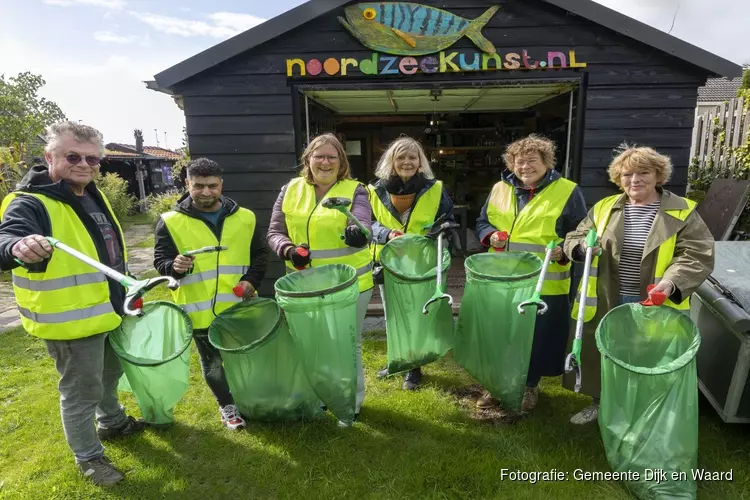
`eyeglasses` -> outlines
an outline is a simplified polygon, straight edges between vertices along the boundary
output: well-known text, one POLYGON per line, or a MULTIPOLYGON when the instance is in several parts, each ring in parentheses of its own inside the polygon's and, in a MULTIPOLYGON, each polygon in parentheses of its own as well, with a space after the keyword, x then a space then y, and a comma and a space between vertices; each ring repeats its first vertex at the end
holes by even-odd
MULTIPOLYGON (((72 165, 78 165, 84 157, 78 153, 71 153, 64 156, 68 163, 72 165)), ((97 156, 89 155, 84 158, 86 162, 91 168, 99 164, 101 160, 101 158, 97 156)))
POLYGON ((339 157, 336 155, 313 155, 312 158, 316 163, 322 163, 324 160, 328 160, 329 163, 332 163, 338 161, 339 157))

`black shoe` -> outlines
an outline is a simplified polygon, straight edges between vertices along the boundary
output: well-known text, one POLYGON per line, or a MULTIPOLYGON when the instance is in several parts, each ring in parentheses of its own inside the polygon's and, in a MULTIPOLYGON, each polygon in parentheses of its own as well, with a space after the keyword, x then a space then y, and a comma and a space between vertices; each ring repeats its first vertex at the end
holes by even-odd
POLYGON ((377 372, 377 378, 380 379, 387 377, 389 375, 388 368, 389 367, 385 367, 377 372))
POLYGON ((77 464, 80 471, 84 477, 99 486, 111 486, 119 482, 125 478, 124 474, 114 466, 108 458, 104 456, 100 456, 91 460, 77 464))
POLYGON ((119 427, 113 428, 97 428, 97 435, 100 440, 103 441, 119 437, 123 437, 138 433, 144 430, 148 424, 143 420, 137 420, 131 416, 127 416, 124 424, 119 427))
POLYGON ((407 372, 402 388, 404 390, 414 390, 418 387, 421 382, 422 376, 421 368, 418 367, 407 372))

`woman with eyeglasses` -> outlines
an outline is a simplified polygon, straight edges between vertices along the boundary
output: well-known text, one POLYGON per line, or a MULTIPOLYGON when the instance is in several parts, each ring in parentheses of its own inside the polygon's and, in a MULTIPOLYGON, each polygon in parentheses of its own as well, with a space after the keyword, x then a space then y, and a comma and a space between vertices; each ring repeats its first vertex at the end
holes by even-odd
MULTIPOLYGON (((480 241, 492 251, 530 252, 544 260, 547 245, 552 241, 558 243, 552 253, 542 290, 542 297, 549 308, 545 314, 536 318, 532 347, 521 410, 529 414, 536 408, 539 395, 538 384, 543 376, 560 376, 563 372, 570 311, 569 296, 571 281, 571 262, 562 251, 562 242, 568 232, 573 230, 586 215, 586 206, 581 188, 563 177, 555 170, 556 144, 546 137, 533 134, 509 144, 503 157, 508 172, 494 186, 476 223, 476 230, 480 241)), ((480 408, 491 408, 501 403, 486 391, 476 404, 480 408)))
POLYGON ((313 139, 305 150, 301 158, 303 166, 301 175, 283 186, 273 208, 268 235, 268 246, 282 259, 286 261, 287 272, 330 264, 348 264, 356 269, 360 294, 357 306, 357 365, 358 377, 355 416, 359 413, 365 394, 364 375, 361 352, 361 333, 367 308, 373 292, 372 263, 371 254, 368 247, 369 239, 356 224, 338 211, 323 207, 323 201, 328 198, 341 197, 352 200, 350 208, 351 214, 371 233, 372 212, 366 187, 351 178, 349 163, 341 142, 332 134, 324 134, 313 139))

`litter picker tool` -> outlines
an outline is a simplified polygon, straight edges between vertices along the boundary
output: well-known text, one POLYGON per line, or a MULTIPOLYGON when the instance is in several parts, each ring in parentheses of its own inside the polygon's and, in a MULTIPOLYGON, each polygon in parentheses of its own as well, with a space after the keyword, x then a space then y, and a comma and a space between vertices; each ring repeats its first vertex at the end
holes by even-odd
POLYGON ((161 276, 144 280, 138 280, 124 275, 78 251, 66 245, 55 238, 51 237, 45 237, 54 248, 64 252, 96 269, 123 286, 126 290, 126 295, 123 306, 124 314, 131 316, 138 316, 142 315, 141 309, 143 305, 142 297, 149 291, 161 283, 166 283, 169 289, 176 290, 179 286, 179 282, 170 276, 161 276))
POLYGON ((342 197, 332 197, 326 199, 322 202, 322 206, 329 209, 337 210, 353 221, 358 228, 362 231, 366 238, 370 238, 370 232, 364 225, 353 216, 348 207, 352 205, 352 200, 342 197))
POLYGON ((576 382, 574 388, 575 392, 580 392, 581 386, 581 352, 587 295, 588 284, 593 257, 593 249, 597 242, 597 235, 595 230, 591 229, 586 237, 586 250, 583 276, 581 282, 579 303, 574 342, 573 340, 572 352, 566 357, 565 368, 566 372, 576 371, 576 382))
MULTIPOLYGON (((452 306, 453 302, 452 296, 442 291, 443 271, 443 239, 445 232, 459 227, 459 224, 452 222, 442 222, 445 217, 441 217, 435 223, 440 223, 437 228, 429 232, 426 236, 431 238, 437 235, 437 278, 435 294, 424 304, 422 311, 424 315, 428 314, 428 306, 433 303, 443 299, 448 299, 448 304, 452 306)), ((435 224, 431 225, 434 229, 435 224)))
POLYGON ((200 254, 216 252, 228 250, 228 246, 206 246, 201 248, 184 252, 183 255, 186 256, 192 256, 200 254))
POLYGON ((557 246, 555 241, 553 240, 547 244, 544 262, 539 276, 535 291, 530 299, 520 303, 517 308, 519 314, 525 314, 524 307, 531 305, 537 305, 537 314, 541 315, 545 314, 548 308, 547 304, 541 299, 541 294, 548 266, 549 266, 553 252, 557 246))
MULTIPOLYGON (((649 293, 649 297, 645 300, 640 302, 643 306, 659 306, 663 304, 667 297, 664 292, 657 292, 653 293, 649 293)), ((656 285, 652 284, 647 287, 647 292, 651 292, 656 285)))

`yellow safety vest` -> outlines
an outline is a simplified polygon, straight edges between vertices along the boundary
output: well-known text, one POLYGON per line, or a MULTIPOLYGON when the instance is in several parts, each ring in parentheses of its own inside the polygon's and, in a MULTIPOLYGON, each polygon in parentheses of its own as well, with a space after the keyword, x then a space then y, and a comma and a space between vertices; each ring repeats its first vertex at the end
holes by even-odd
MULTIPOLYGON (((584 321, 588 323, 596 314, 598 302, 598 268, 599 256, 593 256, 588 283, 584 321)), ((594 222, 599 238, 603 234, 609 221, 612 210, 622 195, 613 195, 598 202, 594 207, 594 222)), ((673 258, 676 245, 676 235, 673 235, 660 246, 657 255, 654 282, 659 283, 663 277, 673 258)), ((666 213, 684 222, 696 206, 696 202, 682 197, 688 206, 688 209, 676 210, 665 210, 666 213)), ((690 310, 690 298, 685 298, 681 303, 677 304, 667 298, 664 305, 680 310, 690 310)), ((579 283, 578 292, 575 299, 573 308, 570 315, 576 320, 580 300, 582 283, 579 283)))
MULTIPOLYGON (((515 189, 510 183, 503 181, 496 183, 490 195, 487 211, 489 223, 499 231, 507 231, 509 238, 505 250, 531 252, 544 260, 548 242, 559 239, 556 230, 556 224, 568 200, 576 187, 575 183, 566 179, 559 178, 548 185, 533 198, 522 210, 518 211, 516 202, 515 189)), ((571 262, 564 265, 557 262, 550 262, 546 274, 541 295, 564 295, 569 293, 570 288, 571 262)), ((489 251, 496 251, 493 247, 489 251)))
MULTIPOLYGON (((30 335, 49 340, 74 340, 112 331, 120 325, 121 319, 111 304, 108 280, 104 274, 60 250, 55 250, 49 260, 45 272, 31 272, 20 266, 12 271, 13 287, 23 327, 30 335)), ((7 195, 0 208, 0 217, 4 214, 11 201, 19 196, 33 196, 41 201, 50 219, 52 236, 71 247, 98 261, 99 257, 94 241, 81 220, 70 205, 41 194, 20 192, 7 195)), ((127 257, 122 230, 106 197, 100 192, 120 239, 126 268, 127 257)))
POLYGON ((232 290, 251 266, 250 252, 252 239, 256 224, 256 218, 253 212, 244 208, 240 208, 224 218, 220 242, 203 219, 195 218, 180 212, 170 211, 161 216, 180 254, 206 246, 227 246, 228 250, 195 255, 192 272, 182 278, 178 289, 171 292, 174 300, 188 314, 195 329, 208 329, 215 316, 236 303, 241 302, 243 298, 235 296, 232 290))
MULTIPOLYGON (((371 184, 368 188, 371 194, 370 199, 374 217, 379 222, 389 228, 408 234, 424 235, 430 230, 424 226, 434 223, 438 211, 441 198, 443 185, 442 181, 436 181, 429 189, 416 199, 405 225, 390 212, 377 195, 375 186, 371 184)), ((372 243, 373 261, 379 261, 379 255, 385 245, 372 243)))
MULTIPOLYGON (((342 238, 347 222, 347 217, 336 210, 324 208, 320 205, 325 199, 333 197, 343 197, 353 200, 356 189, 361 184, 353 180, 345 179, 337 182, 322 199, 316 202, 315 188, 300 176, 292 180, 286 190, 282 207, 289 236, 296 246, 307 242, 310 248, 311 268, 331 264, 347 264, 355 268, 358 278, 359 291, 366 291, 373 287, 371 254, 368 247, 356 248, 347 246, 342 238)), ((290 261, 286 261, 287 272, 294 272, 295 269, 290 261)))

